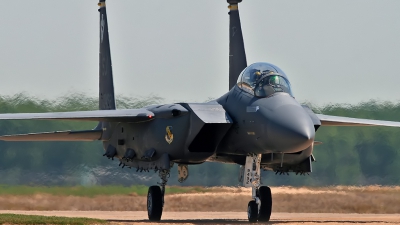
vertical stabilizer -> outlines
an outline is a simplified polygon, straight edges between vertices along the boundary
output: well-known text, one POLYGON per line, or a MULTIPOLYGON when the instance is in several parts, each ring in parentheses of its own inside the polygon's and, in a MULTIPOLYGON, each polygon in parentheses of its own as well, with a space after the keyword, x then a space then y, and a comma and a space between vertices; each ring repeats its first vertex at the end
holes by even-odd
POLYGON ((229 8, 230 10, 229 14, 230 18, 230 29, 229 33, 230 37, 229 42, 229 90, 236 84, 238 77, 242 70, 246 68, 247 64, 245 51, 243 38, 238 8, 238 4, 243 0, 226 0, 229 4, 229 8))
POLYGON ((107 18, 106 9, 106 5, 105 0, 99 0, 98 6, 100 7, 98 11, 99 11, 100 15, 100 41, 99 64, 99 110, 105 110, 116 109, 113 79, 111 58, 110 49, 109 39, 107 18))

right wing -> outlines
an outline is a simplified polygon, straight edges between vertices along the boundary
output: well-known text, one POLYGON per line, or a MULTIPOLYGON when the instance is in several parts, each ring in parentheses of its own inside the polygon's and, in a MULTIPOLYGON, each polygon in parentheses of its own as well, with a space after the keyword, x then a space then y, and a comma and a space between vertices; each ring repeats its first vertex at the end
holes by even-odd
POLYGON ((87 130, 85 131, 60 131, 52 132, 36 133, 9 135, 0 136, 0 140, 5 141, 90 141, 101 140, 101 138, 103 131, 101 130, 87 130))
MULTIPOLYGON (((68 120, 87 121, 110 122, 133 122, 131 123, 145 122, 154 119, 154 113, 145 109, 125 109, 123 110, 107 110, 85 111, 61 112, 39 113, 16 113, 0 114, 0 120, 68 120)), ((73 131, 62 131, 38 133, 21 134, 0 136, 0 140, 7 141, 88 141, 101 140, 103 130, 99 129, 93 129, 95 130, 73 131)))
POLYGON ((143 122, 148 121, 154 119, 154 113, 148 110, 144 109, 124 109, 122 110, 106 110, 84 111, 60 112, 38 113, 14 113, 0 114, 0 120, 63 120, 93 121, 118 122, 143 122))

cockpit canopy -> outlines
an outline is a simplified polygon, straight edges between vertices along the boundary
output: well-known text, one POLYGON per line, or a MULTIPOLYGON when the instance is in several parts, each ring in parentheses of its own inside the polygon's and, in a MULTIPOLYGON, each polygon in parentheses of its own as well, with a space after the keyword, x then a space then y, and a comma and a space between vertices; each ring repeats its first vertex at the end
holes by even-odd
POLYGON ((258 97, 268 97, 278 92, 288 93, 293 96, 290 84, 284 73, 278 68, 268 63, 255 63, 245 68, 239 76, 237 83, 238 87, 258 97))

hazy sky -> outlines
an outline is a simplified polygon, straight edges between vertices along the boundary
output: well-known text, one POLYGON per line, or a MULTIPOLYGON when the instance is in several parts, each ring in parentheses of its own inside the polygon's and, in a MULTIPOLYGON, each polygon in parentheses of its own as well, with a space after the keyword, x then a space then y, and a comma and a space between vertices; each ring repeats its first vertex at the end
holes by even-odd
MULTIPOLYGON (((292 84, 296 98, 300 101, 308 101, 319 104, 336 103, 354 103, 371 99, 400 101, 400 0, 308 0, 298 1, 278 0, 245 0, 239 6, 244 34, 248 63, 263 61, 273 63, 286 72, 292 84)), ((203 101, 210 97, 218 97, 228 91, 228 11, 226 0, 203 0, 199 1, 177 0, 167 2, 158 0, 108 0, 107 5, 115 87, 116 93, 128 96, 144 96, 155 94, 171 101, 203 101)), ((0 48, 0 95, 23 92, 40 97, 50 98, 61 97, 73 92, 81 92, 93 96, 98 96, 98 53, 99 19, 96 0, 74 0, 66 1, 43 0, 37 1, 15 0, 3 0, 0 10, 1 19, 0 48)))

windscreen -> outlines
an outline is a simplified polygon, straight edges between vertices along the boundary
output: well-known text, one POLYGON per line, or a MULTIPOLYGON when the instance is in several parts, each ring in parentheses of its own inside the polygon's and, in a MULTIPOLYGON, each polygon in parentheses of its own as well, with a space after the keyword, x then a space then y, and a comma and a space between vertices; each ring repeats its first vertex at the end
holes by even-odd
POLYGON ((291 90, 290 84, 285 78, 281 76, 276 74, 271 74, 273 75, 265 75, 259 78, 259 80, 255 83, 254 90, 254 95, 258 97, 267 97, 272 95, 278 92, 282 92, 287 93, 293 96, 291 90))

